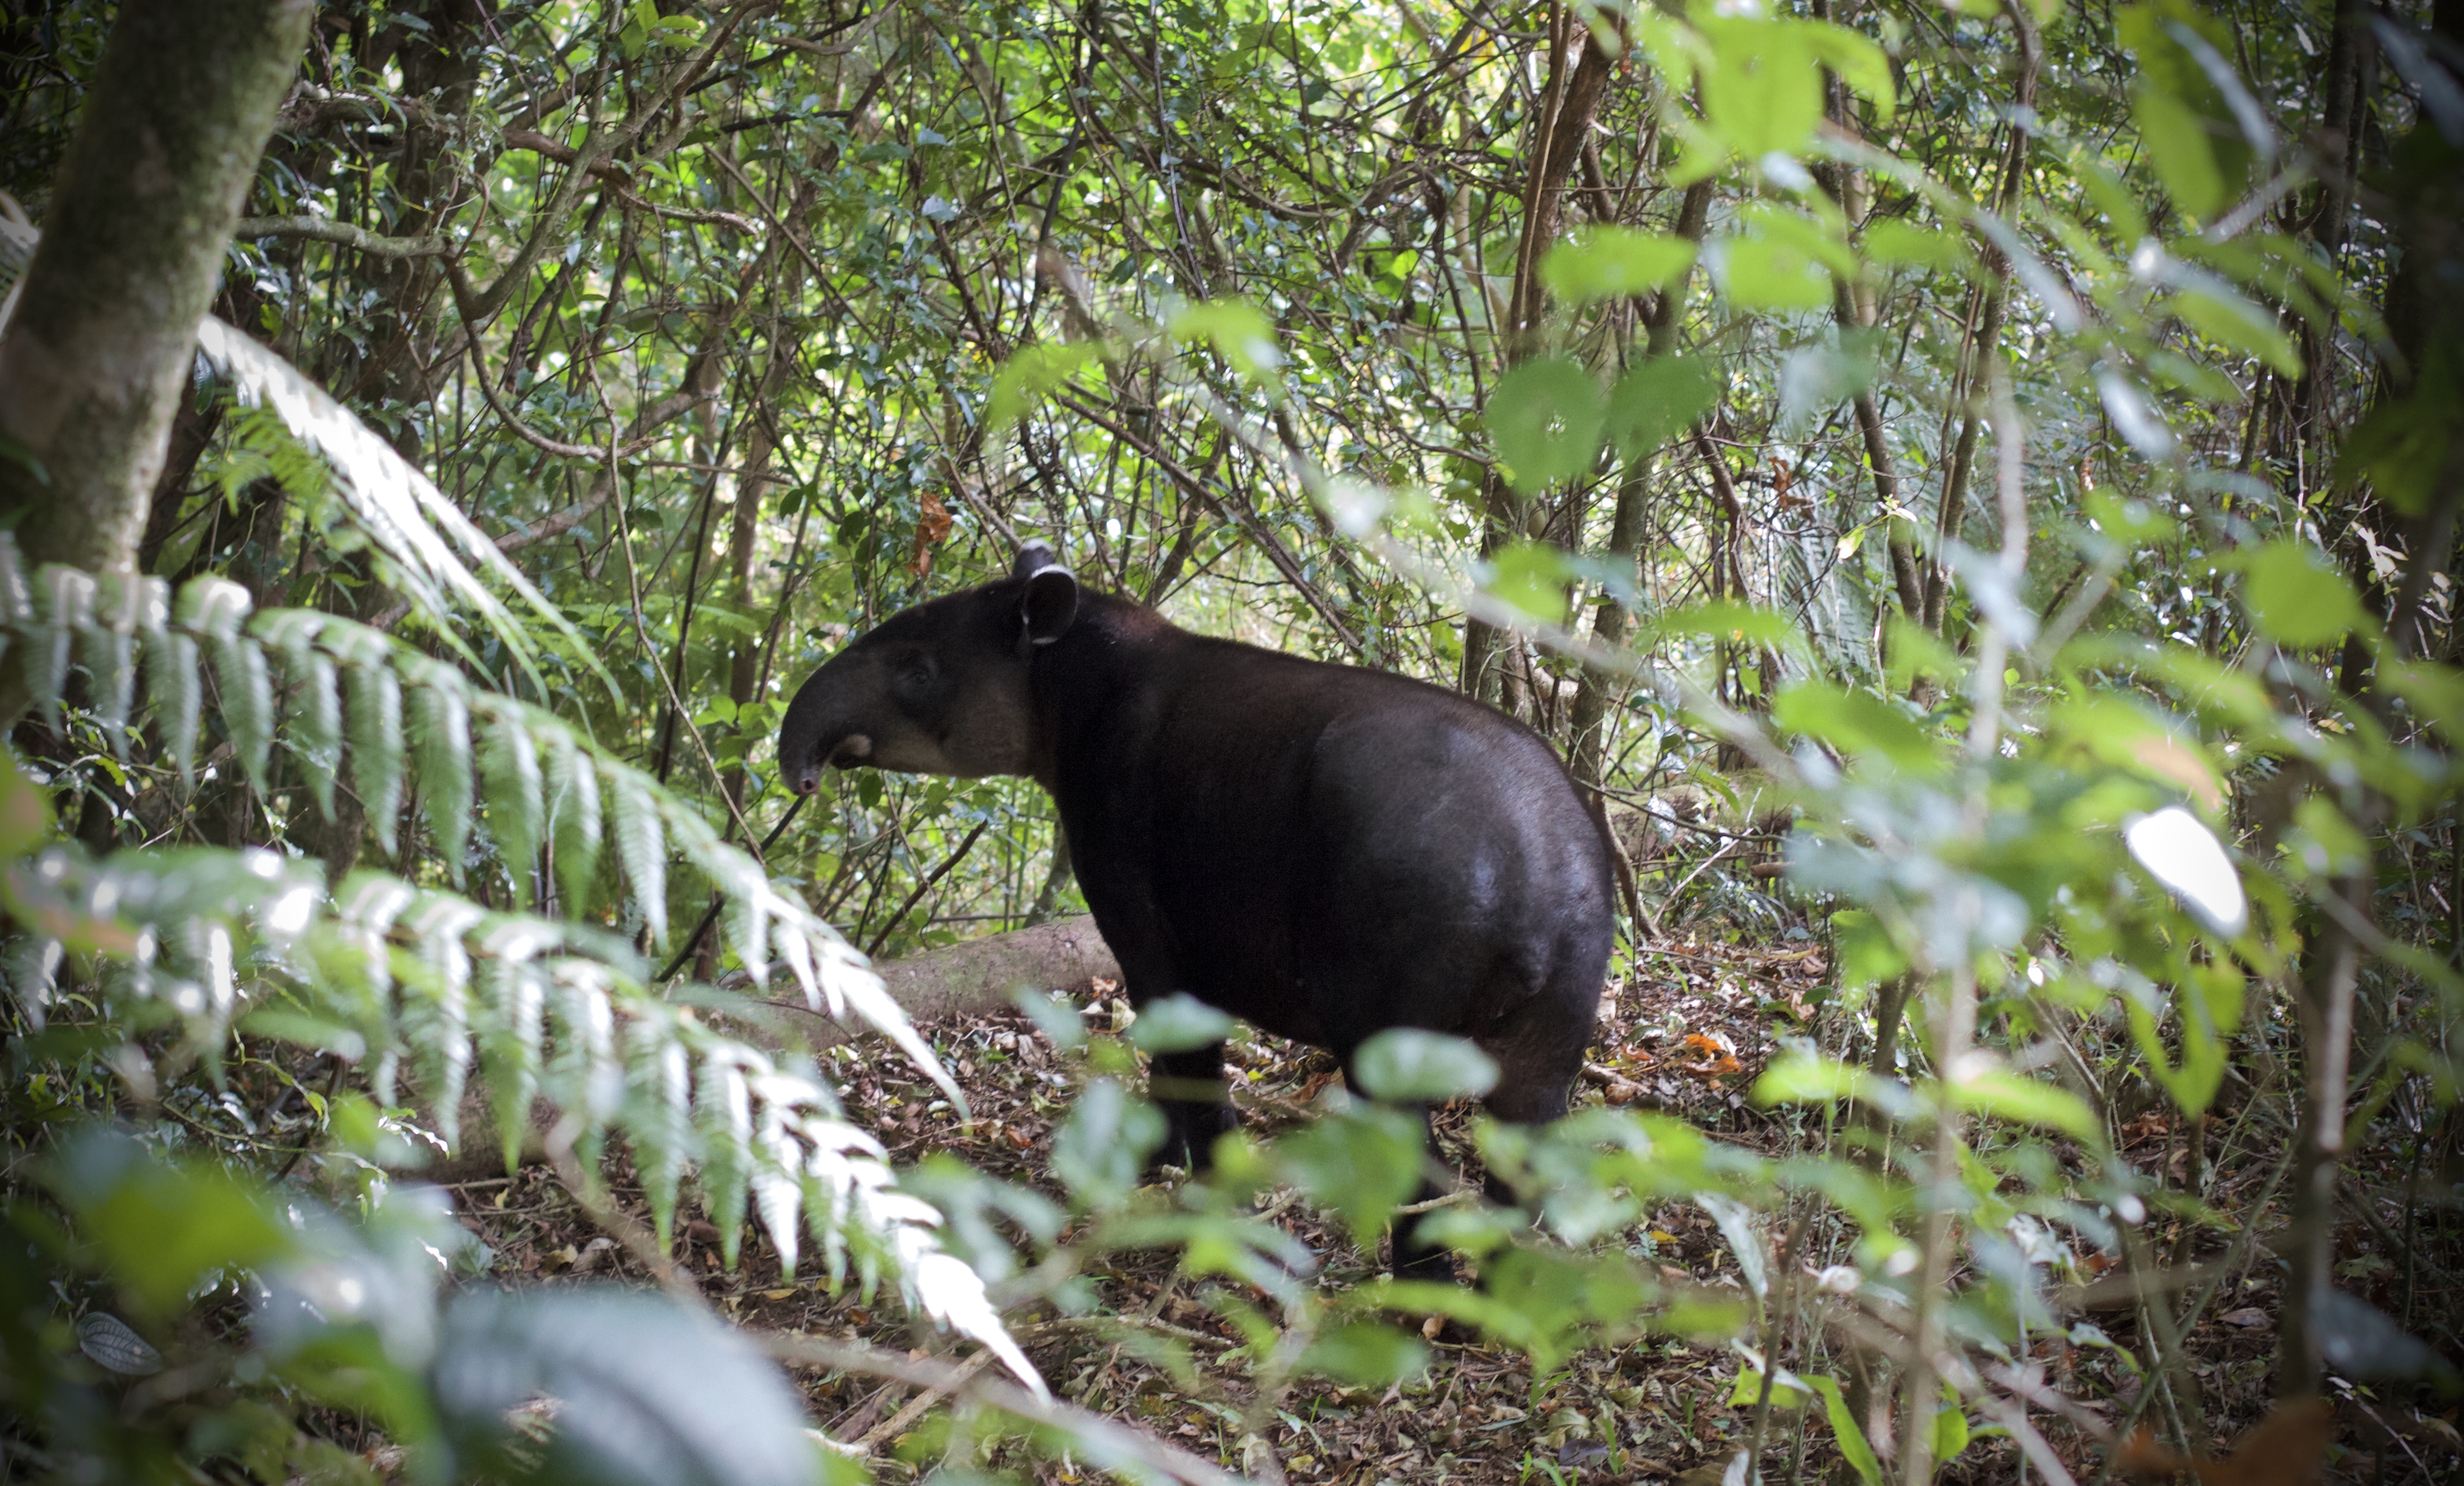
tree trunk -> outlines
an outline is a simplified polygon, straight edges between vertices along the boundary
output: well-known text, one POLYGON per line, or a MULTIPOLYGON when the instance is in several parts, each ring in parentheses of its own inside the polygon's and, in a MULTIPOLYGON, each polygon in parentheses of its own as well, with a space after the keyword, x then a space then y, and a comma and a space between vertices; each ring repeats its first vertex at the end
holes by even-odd
MULTIPOLYGON (((1507 362, 1519 362, 1530 356, 1546 302, 1536 267, 1557 235, 1565 186, 1578 162, 1613 62, 1572 8, 1560 6, 1554 11, 1547 85, 1532 128, 1525 191, 1525 219, 1519 246, 1506 335, 1507 362), (1569 70, 1569 54, 1579 50, 1579 57, 1569 70)), ((1483 621, 1465 618, 1460 688, 1469 695, 1493 700, 1503 688, 1505 645, 1499 631, 1483 621)), ((1487 557, 1521 535, 1522 505, 1491 469, 1484 483, 1485 527, 1481 553, 1487 557)))
MULTIPOLYGON (((1604 724, 1608 709, 1628 684, 1626 677, 1587 666, 1582 672, 1571 712, 1572 773, 1585 788, 1596 791, 1602 782, 1608 730, 1604 724)), ((1639 563, 1655 466, 1654 456, 1647 453, 1630 462, 1621 479, 1613 514, 1609 551, 1619 563, 1639 563)), ((1674 349, 1691 274, 1690 270, 1662 291, 1651 310, 1646 331, 1646 360, 1665 356, 1674 349)), ((1690 186, 1681 202, 1675 233, 1697 244, 1705 233, 1712 185, 1707 179, 1690 186)), ((1629 622, 1626 610, 1616 597, 1604 594, 1598 601, 1594 618, 1594 638, 1605 646, 1622 645, 1629 622)))
POLYGON ((242 208, 272 122, 306 43, 312 0, 243 0, 209 7, 184 0, 127 0, 117 16, 0 356, 0 430, 40 463, 40 471, 0 459, 0 510, 30 562, 61 562, 95 571, 132 572, 157 478, 228 238, 242 208))

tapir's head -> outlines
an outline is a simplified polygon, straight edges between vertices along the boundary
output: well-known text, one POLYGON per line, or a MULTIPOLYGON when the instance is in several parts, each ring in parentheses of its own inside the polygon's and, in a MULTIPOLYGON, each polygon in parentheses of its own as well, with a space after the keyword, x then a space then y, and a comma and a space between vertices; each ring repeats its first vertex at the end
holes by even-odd
POLYGON ((1028 677, 1035 650, 1057 640, 1076 616, 1080 597, 1075 577, 1039 541, 1021 549, 1010 578, 901 610, 849 645, 803 684, 787 710, 779 739, 781 779, 799 795, 816 791, 824 766, 860 767, 968 777, 1029 772, 1032 749, 1028 677))

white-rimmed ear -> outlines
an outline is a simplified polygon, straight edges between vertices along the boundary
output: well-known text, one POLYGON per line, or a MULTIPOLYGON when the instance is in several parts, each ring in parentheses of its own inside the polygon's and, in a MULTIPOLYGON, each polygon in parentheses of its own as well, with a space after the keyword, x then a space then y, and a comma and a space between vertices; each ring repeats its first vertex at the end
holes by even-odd
POLYGON ((1061 637, 1074 619, 1079 600, 1079 587, 1071 570, 1054 563, 1029 572, 1020 602, 1023 640, 1034 645, 1049 645, 1061 637))
POLYGON ((1059 565, 1054 550, 1048 543, 1039 539, 1030 541, 1020 548, 1014 562, 1012 575, 1015 579, 1027 578, 1042 570, 1059 565))

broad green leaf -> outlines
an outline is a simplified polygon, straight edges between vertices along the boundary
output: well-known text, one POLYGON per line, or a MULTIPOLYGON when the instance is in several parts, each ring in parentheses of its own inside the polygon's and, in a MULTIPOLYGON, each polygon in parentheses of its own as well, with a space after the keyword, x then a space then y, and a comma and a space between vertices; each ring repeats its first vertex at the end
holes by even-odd
POLYGON ((1351 1109, 1315 1120, 1281 1141, 1278 1150, 1287 1179, 1300 1187, 1312 1202, 1343 1217, 1357 1242, 1370 1245, 1386 1226, 1394 1210, 1419 1188, 1425 1131, 1423 1122, 1400 1110, 1356 1104, 1351 1109))
POLYGON ((1745 17, 1718 17, 1697 12, 1696 29, 1709 45, 1712 58, 1700 72, 1700 91, 1706 123, 1749 163, 1774 152, 1791 156, 1805 147, 1822 114, 1822 72, 1807 30, 1789 23, 1745 17))
POLYGON ((2310 543, 2290 538, 2274 541, 2240 556, 2243 601, 2260 628, 2277 643, 2296 648, 2315 647, 2340 642, 2348 632, 2366 625, 2369 619, 2346 579, 2310 543))
POLYGON ((1881 46, 1867 36, 1842 26, 1818 21, 1799 23, 1811 51, 1851 91, 1873 102, 1877 121, 1887 124, 1895 117, 1897 97, 1891 61, 1881 46))
POLYGON ((1375 1099, 1401 1104, 1433 1103, 1485 1094, 1497 1084, 1499 1066, 1486 1053, 1466 1039, 1414 1028, 1395 1028, 1373 1035, 1354 1054, 1353 1072, 1366 1094, 1375 1099))
POLYGON ((2228 348, 2260 359, 2285 378, 2298 377, 2301 369, 2299 353, 2273 317, 2246 298, 2218 290, 2213 292, 2185 292, 2172 296, 2168 308, 2186 323, 2205 337, 2228 348))
POLYGON ((1485 419, 1510 483, 1516 490, 1529 494, 1559 481, 1575 478, 1589 471, 1598 452, 1605 400, 1596 381, 1578 363, 1558 355, 1528 361, 1502 377, 1490 396, 1485 419))
POLYGON ((2094 1112, 2079 1096, 2055 1084, 2007 1070, 1991 1069, 1955 1079, 1950 1085, 1950 1101, 1959 1107, 2017 1123, 2058 1130, 2085 1143, 2101 1140, 2101 1125, 2094 1112))
POLYGON ((1865 690, 1841 688, 1819 682, 1803 682, 1784 688, 1773 701, 1772 721, 1781 730, 1816 736, 1850 754, 1879 755, 1903 768, 1923 768, 1937 757, 1937 743, 1896 702, 1886 701, 1865 690))
POLYGON ((1762 237, 1727 237, 1717 244, 1718 274, 1723 291, 1739 308, 1780 311, 1828 309, 1835 297, 1832 278, 1817 261, 1795 246, 1762 237))
MULTIPOLYGON (((1814 1392, 1793 1374, 1782 1368, 1772 1379, 1770 1400, 1771 1408, 1794 1411, 1813 1400, 1814 1392)), ((1741 1368, 1727 1400, 1728 1408, 1749 1410, 1757 1407, 1762 1397, 1764 1373, 1750 1366, 1741 1368)))
POLYGON ((1909 966, 1905 955, 1873 914, 1865 910, 1849 908, 1836 911, 1830 916, 1839 981, 1843 989, 1863 990, 1903 973, 1909 966))
POLYGON ((256 1268, 291 1251, 293 1236, 256 1191, 212 1165, 166 1162, 127 1136, 106 1128, 90 1128, 69 1142, 50 1173, 48 1185, 76 1218, 77 1234, 120 1290, 151 1313, 167 1316, 180 1307, 199 1282, 225 1269, 256 1268))
POLYGON ((1696 245, 1682 238, 1615 227, 1595 227, 1549 250, 1538 269, 1543 281, 1552 295, 1574 307, 1606 298, 1645 294, 1680 282, 1691 267, 1697 251, 1696 245))
POLYGON ((1324 1376, 1352 1386, 1384 1388, 1420 1372, 1427 1365, 1430 1351, 1419 1339, 1393 1326, 1364 1321, 1334 1325, 1313 1338, 1294 1366, 1303 1375, 1324 1376))
POLYGON ((986 417, 987 432, 998 433, 1025 415, 1053 391, 1097 357, 1101 347, 1088 342, 1039 342, 1019 348, 995 378, 986 417))
POLYGON ((1881 1465, 1853 1412, 1847 1405, 1835 1379, 1825 1376, 1805 1376, 1800 1380, 1823 1399, 1828 1419, 1832 1427, 1842 1457, 1865 1486, 1883 1486, 1884 1479, 1881 1465))
POLYGON ((1189 995, 1177 993, 1156 999, 1140 1008, 1131 1030, 1132 1040, 1140 1050, 1151 1054, 1189 1051, 1221 1041, 1233 1030, 1233 1018, 1189 995))
POLYGON ((1556 624, 1566 618, 1566 590, 1573 575, 1561 552, 1545 543, 1519 541, 1501 549, 1488 559, 1489 576, 1484 586, 1490 593, 1539 623, 1556 624))
POLYGON ((1943 229, 1913 225, 1896 217, 1877 217, 1866 224, 1858 245, 1868 261, 1886 266, 1939 270, 1965 269, 1972 264, 1972 257, 1963 237, 1943 229))
POLYGON ((1077 1205, 1099 1213, 1118 1206, 1136 1186, 1147 1159, 1165 1137, 1164 1117, 1152 1104, 1130 1094, 1116 1080, 1100 1077, 1088 1084, 1053 1138, 1051 1168, 1077 1205))
POLYGON ((1212 345, 1235 371, 1253 380, 1273 381, 1284 361, 1276 345, 1272 322, 1258 307, 1248 301, 1235 298, 1209 301, 1188 307, 1172 318, 1168 332, 1177 342, 1204 341, 1212 345))
POLYGON ((42 791, 26 778, 8 751, 0 749, 0 863, 11 863, 31 852, 52 829, 51 807, 42 791))
POLYGON ((1632 368, 1617 381, 1609 397, 1605 421, 1606 433, 1623 459, 1632 460, 1647 456, 1682 434, 1717 404, 1721 384, 1718 363, 1706 355, 1657 357, 1632 368))
POLYGON ((2211 145, 2201 115, 2143 74, 2134 79, 2131 94, 2132 112, 2145 148, 2161 183, 2178 207, 2189 216, 2203 221, 2211 218, 2227 205, 2227 185, 2211 145))

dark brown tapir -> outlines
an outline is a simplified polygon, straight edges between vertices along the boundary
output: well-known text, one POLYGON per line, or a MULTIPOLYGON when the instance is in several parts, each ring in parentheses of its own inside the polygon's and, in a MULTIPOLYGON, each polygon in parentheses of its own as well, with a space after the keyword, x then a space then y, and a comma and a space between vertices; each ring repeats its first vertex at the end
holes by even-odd
MULTIPOLYGON (((1459 694, 1395 674, 1317 662, 1181 630, 1142 605, 1087 589, 1038 542, 1023 549, 1008 579, 909 607, 856 640, 803 684, 779 736, 782 779, 799 793, 813 792, 825 765, 967 776, 1028 775, 1053 796, 1086 901, 1121 967, 1132 1006, 1181 992, 1277 1035, 1331 1049, 1349 1068, 1361 1042, 1386 1028, 1418 1027, 1471 1039, 1500 1065, 1487 1106, 1501 1119, 1533 1124, 1564 1115, 1591 1035, 1614 933, 1611 855, 1597 824, 1551 747, 1519 722, 1459 694)), ((1169 1125, 1163 1159, 1198 1168, 1235 1115, 1221 1096, 1158 1099, 1169 1125)), ((1221 1044, 1155 1060, 1160 1093, 1221 1087, 1221 1044)), ((1398 1270, 1444 1274, 1445 1256, 1398 1240, 1398 1270)))

